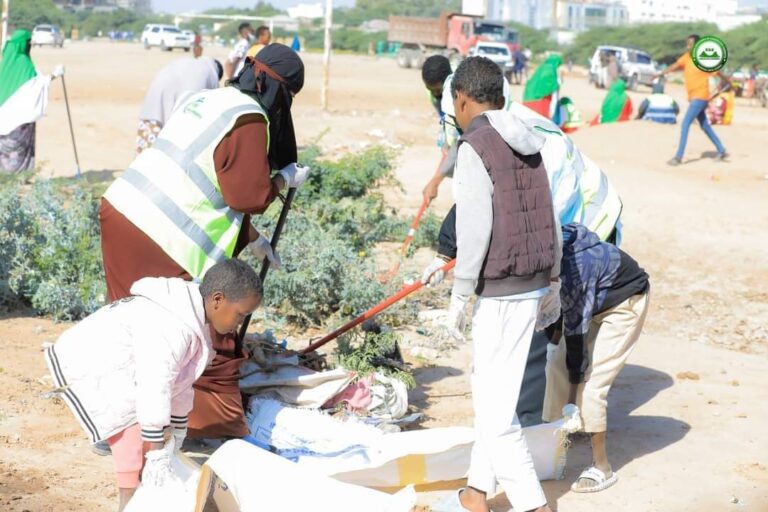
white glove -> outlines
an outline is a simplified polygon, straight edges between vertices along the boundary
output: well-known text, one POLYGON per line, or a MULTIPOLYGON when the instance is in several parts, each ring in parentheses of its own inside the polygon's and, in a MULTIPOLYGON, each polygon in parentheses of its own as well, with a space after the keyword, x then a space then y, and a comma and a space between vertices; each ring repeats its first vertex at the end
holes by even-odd
POLYGON ((421 278, 421 282, 429 287, 437 286, 439 284, 445 279, 445 272, 441 269, 447 262, 437 255, 425 269, 421 278))
POLYGON ((171 466, 170 453, 167 448, 147 451, 146 457, 146 462, 142 474, 142 485, 147 485, 160 487, 176 479, 176 477, 171 466))
POLYGON ((465 310, 470 297, 466 295, 461 295, 453 293, 451 297, 447 320, 447 328, 450 335, 458 341, 464 341, 464 332, 466 325, 466 315, 465 310))
POLYGON ((63 65, 59 64, 54 67, 54 68, 52 72, 52 76, 55 78, 59 77, 64 75, 65 69, 63 65))
POLYGON ((559 279, 556 281, 551 282, 546 295, 541 300, 539 304, 537 319, 535 329, 537 331, 541 331, 545 329, 555 322, 560 316, 561 308, 560 295, 561 283, 559 279))
POLYGON ((311 169, 308 167, 301 166, 295 163, 292 163, 280 170, 279 173, 285 181, 287 188, 297 188, 303 185, 307 179, 311 169))
POLYGON ((174 447, 175 451, 181 450, 184 441, 187 435, 187 427, 182 428, 173 428, 174 447))
POLYGON ((282 265, 280 257, 273 250, 270 242, 267 238, 260 234, 257 240, 248 245, 252 253, 259 262, 261 262, 266 258, 275 269, 280 269, 282 265))

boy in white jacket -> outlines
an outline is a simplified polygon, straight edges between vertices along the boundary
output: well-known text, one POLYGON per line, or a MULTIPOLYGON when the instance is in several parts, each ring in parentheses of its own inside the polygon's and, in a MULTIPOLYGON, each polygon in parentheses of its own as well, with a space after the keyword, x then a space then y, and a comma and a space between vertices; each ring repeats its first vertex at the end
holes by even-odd
POLYGON ((221 334, 234 333, 247 315, 260 305, 263 293, 262 284, 253 269, 242 261, 231 259, 216 264, 207 272, 200 285, 179 279, 143 278, 131 287, 132 296, 105 306, 65 332, 54 345, 46 349, 45 358, 57 389, 93 443, 104 440, 109 443, 115 460, 120 497, 120 510, 124 509, 138 486, 145 455, 156 464, 163 464, 164 430, 171 426, 178 447, 186 435, 187 416, 193 405, 193 384, 214 356, 209 326, 221 334))

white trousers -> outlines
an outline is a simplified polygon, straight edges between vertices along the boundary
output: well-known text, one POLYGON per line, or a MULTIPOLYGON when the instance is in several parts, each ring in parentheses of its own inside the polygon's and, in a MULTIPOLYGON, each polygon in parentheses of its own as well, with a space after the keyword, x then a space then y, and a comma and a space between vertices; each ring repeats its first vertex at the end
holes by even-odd
POLYGON ((472 321, 473 355, 473 372, 471 377, 475 418, 476 438, 472 453, 468 479, 468 485, 491 495, 495 493, 497 480, 500 484, 516 512, 528 511, 546 505, 546 499, 536 474, 533 462, 516 413, 518 399, 538 310, 539 299, 503 300, 479 298, 475 306, 472 321))

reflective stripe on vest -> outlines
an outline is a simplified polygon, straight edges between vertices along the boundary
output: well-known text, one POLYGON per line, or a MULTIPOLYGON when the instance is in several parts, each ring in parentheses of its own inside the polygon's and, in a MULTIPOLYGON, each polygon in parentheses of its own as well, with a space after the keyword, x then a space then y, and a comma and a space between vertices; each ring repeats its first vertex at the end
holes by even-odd
POLYGON ((676 115, 674 109, 674 101, 671 97, 664 94, 653 94, 648 97, 648 106, 643 117, 644 120, 650 120, 662 123, 673 124, 676 122, 676 115))
POLYGON ((623 205, 619 196, 613 188, 607 177, 594 162, 584 157, 585 166, 580 181, 580 186, 584 208, 581 223, 597 234, 602 241, 606 240, 617 226, 623 205))
POLYGON ((247 114, 260 114, 269 122, 266 113, 255 100, 231 87, 196 93, 179 105, 160 133, 152 147, 139 154, 128 170, 109 187, 104 197, 120 212, 161 247, 168 255, 194 278, 200 278, 208 268, 232 255, 242 225, 243 215, 228 207, 221 193, 213 159, 214 152, 219 143, 232 128, 240 116, 247 114))

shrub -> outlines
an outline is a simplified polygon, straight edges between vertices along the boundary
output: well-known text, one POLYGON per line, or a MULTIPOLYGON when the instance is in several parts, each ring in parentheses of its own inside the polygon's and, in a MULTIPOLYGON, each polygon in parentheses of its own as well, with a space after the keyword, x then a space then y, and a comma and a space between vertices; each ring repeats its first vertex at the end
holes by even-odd
POLYGON ((74 320, 94 311, 103 304, 105 288, 101 257, 98 218, 98 204, 90 194, 78 188, 72 188, 65 191, 55 189, 50 181, 42 181, 35 184, 29 192, 23 194, 19 183, 4 187, 0 197, 0 256, 4 260, 0 267, 0 298, 7 305, 21 302, 30 305, 39 313, 51 315, 55 320, 74 320))
POLYGON ((402 381, 409 390, 417 387, 414 377, 400 361, 398 345, 402 340, 401 336, 393 331, 378 333, 355 330, 340 337, 336 348, 335 355, 338 365, 348 370, 358 373, 358 377, 365 377, 375 372, 379 372, 402 381))

